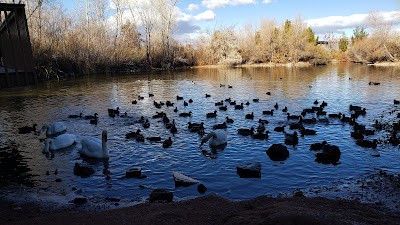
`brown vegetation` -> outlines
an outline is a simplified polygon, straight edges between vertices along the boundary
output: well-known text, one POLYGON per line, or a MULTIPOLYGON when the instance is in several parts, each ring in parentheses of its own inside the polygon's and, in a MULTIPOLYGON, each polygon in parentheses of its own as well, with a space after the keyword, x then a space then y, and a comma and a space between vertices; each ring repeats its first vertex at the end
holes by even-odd
POLYGON ((400 58, 400 39, 397 33, 395 33, 393 28, 391 24, 385 21, 383 16, 378 13, 370 13, 369 17, 369 21, 371 25, 373 33, 369 34, 362 29, 356 28, 354 31, 354 35, 352 38, 352 45, 348 51, 348 55, 351 61, 365 63, 388 62, 398 62, 400 58))
POLYGON ((262 19, 258 28, 247 25, 239 29, 232 27, 216 29, 207 35, 198 36, 196 41, 191 44, 182 44, 173 39, 173 35, 177 28, 177 18, 173 17, 177 0, 158 0, 139 5, 137 1, 129 0, 111 0, 115 8, 115 13, 110 19, 107 15, 107 0, 85 0, 73 10, 68 11, 55 1, 45 0, 25 0, 27 14, 34 57, 39 75, 42 79, 86 73, 127 72, 156 68, 167 69, 184 66, 219 65, 230 66, 248 64, 272 64, 270 65, 304 62, 314 65, 325 64, 332 60, 372 63, 380 61, 397 62, 400 56, 400 39, 395 35, 391 26, 383 22, 381 15, 371 13, 370 19, 374 32, 370 35, 358 27, 350 41, 345 35, 340 40, 338 48, 326 47, 317 45, 318 39, 311 28, 306 26, 300 17, 292 21, 286 20, 281 26, 271 19, 262 19), (128 13, 134 19, 130 21, 125 18, 128 13))

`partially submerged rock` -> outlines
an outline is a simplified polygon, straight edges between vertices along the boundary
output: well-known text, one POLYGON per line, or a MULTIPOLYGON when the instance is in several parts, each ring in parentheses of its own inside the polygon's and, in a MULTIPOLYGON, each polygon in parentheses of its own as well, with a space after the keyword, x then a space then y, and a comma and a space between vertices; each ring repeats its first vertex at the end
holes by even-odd
POLYGON ((141 176, 141 168, 139 167, 135 167, 137 168, 133 168, 126 171, 126 177, 129 178, 140 178, 141 176))
POLYGON ((78 163, 75 163, 74 170, 74 175, 81 176, 79 177, 85 178, 89 177, 96 172, 95 171, 93 168, 83 166, 78 163))
POLYGON ((322 149, 322 153, 318 153, 314 156, 316 156, 316 161, 320 163, 327 164, 331 164, 336 165, 338 162, 340 158, 341 154, 340 148, 334 145, 327 144, 325 145, 324 145, 322 149))
POLYGON ((199 183, 199 181, 197 180, 182 174, 182 173, 177 172, 173 172, 173 176, 175 184, 175 186, 180 186, 187 187, 197 183, 199 183))
POLYGON ((268 156, 269 156, 271 160, 276 161, 282 161, 286 160, 289 156, 289 152, 286 146, 281 144, 273 144, 266 152, 268 156))
POLYGON ((84 197, 76 197, 75 199, 74 197, 73 203, 76 204, 83 204, 87 202, 87 199, 84 197))
POLYGON ((261 178, 261 163, 259 162, 252 162, 250 163, 244 163, 236 166, 237 172, 238 175, 242 178, 261 178))
POLYGON ((197 188, 197 189, 200 194, 204 194, 207 190, 207 187, 205 185, 201 184, 199 184, 197 188))
POLYGON ((173 193, 164 189, 156 189, 152 191, 149 197, 149 200, 151 203, 156 202, 168 202, 166 203, 172 202, 173 198, 173 193))

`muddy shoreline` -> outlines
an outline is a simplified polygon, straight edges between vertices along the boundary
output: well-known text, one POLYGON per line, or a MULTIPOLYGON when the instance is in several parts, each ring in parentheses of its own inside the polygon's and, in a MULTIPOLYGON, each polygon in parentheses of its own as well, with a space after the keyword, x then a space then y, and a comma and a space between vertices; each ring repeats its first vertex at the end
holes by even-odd
POLYGON ((32 204, 18 205, 8 202, 2 201, 0 205, 0 224, 112 224, 228 224, 400 224, 400 214, 387 211, 380 207, 362 204, 357 201, 341 200, 335 200, 317 197, 318 198, 299 197, 281 198, 261 197, 244 201, 232 201, 213 195, 209 195, 190 200, 171 203, 145 203, 129 207, 102 211, 82 211, 78 206, 62 209, 55 209, 51 210, 32 204))
POLYGON ((19 202, 4 198, 0 198, 0 224, 98 224, 108 224, 112 223, 123 224, 391 224, 400 224, 400 177, 381 170, 377 170, 376 173, 348 182, 339 181, 330 187, 315 188, 275 197, 267 196, 261 196, 253 199, 236 201, 223 198, 213 193, 209 193, 202 197, 180 201, 175 199, 173 203, 149 203, 147 199, 142 204, 130 205, 118 200, 114 201, 102 202, 97 199, 88 199, 88 203, 82 204, 65 203, 61 204, 50 203, 42 200, 19 202), (95 201, 99 202, 102 207, 92 207, 95 201))

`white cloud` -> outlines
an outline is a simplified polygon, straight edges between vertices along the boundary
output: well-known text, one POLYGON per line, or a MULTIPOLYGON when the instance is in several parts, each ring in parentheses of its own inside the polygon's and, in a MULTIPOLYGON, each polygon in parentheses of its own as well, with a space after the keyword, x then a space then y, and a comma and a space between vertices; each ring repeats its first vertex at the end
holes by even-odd
POLYGON ((180 8, 175 8, 175 16, 177 20, 177 21, 181 21, 186 22, 193 20, 193 16, 189 14, 182 12, 180 8))
POLYGON ((268 4, 272 2, 272 0, 263 0, 263 4, 268 4))
POLYGON ((194 11, 199 9, 199 6, 195 4, 188 4, 190 5, 186 8, 190 11, 194 11))
MULTIPOLYGON (((315 33, 320 34, 329 33, 327 32, 341 33, 347 29, 353 29, 358 26, 358 27, 369 28, 370 24, 368 18, 369 14, 355 14, 347 16, 332 16, 314 19, 309 19, 304 22, 313 29, 315 33)), ((389 22, 395 25, 400 23, 399 16, 400 11, 392 11, 390 12, 381 12, 380 14, 385 21, 385 22, 389 22)))
POLYGON ((255 4, 258 2, 255 0, 203 0, 201 4, 209 9, 214 9, 224 7, 228 5, 233 6, 242 5, 255 4))
POLYGON ((208 10, 195 16, 194 17, 196 20, 200 21, 204 21, 213 20, 215 17, 216 15, 212 10, 208 10))

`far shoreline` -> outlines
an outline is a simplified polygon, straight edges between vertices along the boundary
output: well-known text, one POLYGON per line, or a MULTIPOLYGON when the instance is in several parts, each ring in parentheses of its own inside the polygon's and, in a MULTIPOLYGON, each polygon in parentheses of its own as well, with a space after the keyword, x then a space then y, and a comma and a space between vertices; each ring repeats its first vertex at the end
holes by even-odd
POLYGON ((314 66, 325 66, 331 64, 349 63, 354 64, 362 64, 370 66, 383 67, 396 67, 400 66, 400 62, 378 62, 366 64, 367 63, 360 63, 348 61, 332 60, 326 64, 322 65, 315 65, 311 63, 307 62, 287 63, 249 63, 234 65, 220 64, 204 65, 192 66, 189 68, 196 69, 205 68, 209 69, 216 68, 268 68, 283 67, 292 68, 290 67, 298 68, 302 68, 314 66))

